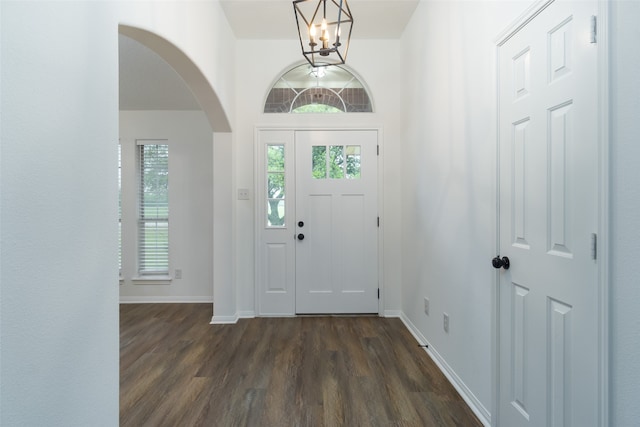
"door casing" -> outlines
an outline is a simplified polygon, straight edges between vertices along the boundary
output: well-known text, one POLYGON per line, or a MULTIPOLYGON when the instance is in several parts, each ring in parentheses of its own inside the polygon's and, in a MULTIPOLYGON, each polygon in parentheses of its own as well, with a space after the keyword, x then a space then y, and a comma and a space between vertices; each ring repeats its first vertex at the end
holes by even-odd
MULTIPOLYGON (((297 131, 376 131, 378 136, 377 179, 377 206, 380 222, 377 232, 377 267, 379 292, 378 307, 378 315, 384 316, 384 267, 383 263, 384 243, 384 219, 382 215, 384 203, 383 180, 384 152, 384 133, 382 127, 369 126, 347 127, 320 127, 314 126, 310 127, 300 126, 255 126, 254 131, 254 186, 255 190, 254 205, 255 218, 254 223, 254 310, 255 316, 272 316, 276 317, 295 316, 295 304, 291 311, 279 313, 265 312, 261 308, 262 297, 261 256, 260 252, 262 243, 261 229, 264 221, 263 215, 264 211, 263 206, 266 199, 263 194, 259 194, 261 186, 264 182, 264 178, 260 174, 264 174, 264 159, 258 154, 262 152, 261 144, 263 144, 260 136, 262 131, 269 131, 290 132, 292 136, 297 131)), ((291 230, 291 242, 293 242, 294 230, 291 230)))

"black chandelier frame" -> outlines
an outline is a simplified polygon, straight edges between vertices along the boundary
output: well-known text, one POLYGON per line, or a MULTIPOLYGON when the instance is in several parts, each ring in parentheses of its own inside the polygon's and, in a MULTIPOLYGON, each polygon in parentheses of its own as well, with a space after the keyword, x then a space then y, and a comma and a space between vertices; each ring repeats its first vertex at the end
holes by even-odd
POLYGON ((303 55, 312 67, 320 67, 345 64, 349 47, 354 20, 347 0, 294 0, 293 5, 301 48, 303 55), (316 28, 320 28, 320 34, 316 37, 316 28), (329 5, 329 13, 333 7, 333 13, 327 14, 329 5), (343 31, 346 35, 346 40, 342 35, 343 31), (331 39, 333 33, 333 43, 331 39))

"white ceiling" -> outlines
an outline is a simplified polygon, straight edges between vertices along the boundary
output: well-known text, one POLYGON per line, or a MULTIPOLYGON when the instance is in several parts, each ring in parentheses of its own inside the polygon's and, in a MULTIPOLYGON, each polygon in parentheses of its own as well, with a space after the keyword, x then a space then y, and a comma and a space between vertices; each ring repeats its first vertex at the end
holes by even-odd
MULTIPOLYGON (((240 39, 293 39, 297 37, 297 33, 292 0, 220 0, 221 5, 236 37, 240 39)), ((369 39, 391 39, 400 37, 420 0, 348 0, 354 21, 352 38, 369 39)))
MULTIPOLYGON (((182 79, 167 63, 154 52, 136 41, 120 34, 119 44, 120 82, 120 110, 200 110, 199 105, 182 79)), ((297 35, 292 0, 219 0, 236 38, 241 39, 295 39, 297 35)), ((349 0, 348 3, 354 18, 352 39, 392 39, 400 37, 420 0, 349 0)))

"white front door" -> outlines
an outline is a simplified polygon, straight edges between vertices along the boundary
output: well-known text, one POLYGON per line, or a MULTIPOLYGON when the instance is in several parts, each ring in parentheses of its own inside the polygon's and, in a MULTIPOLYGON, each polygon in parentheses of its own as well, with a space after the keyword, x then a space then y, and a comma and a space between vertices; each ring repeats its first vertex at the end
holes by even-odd
POLYGON ((378 132, 374 130, 304 131, 265 129, 257 132, 257 194, 256 285, 257 314, 274 316, 317 313, 378 313, 378 267, 377 158, 378 132))
POLYGON ((598 393, 599 359, 597 262, 594 255, 592 241, 595 237, 598 207, 597 44, 590 43, 591 15, 595 15, 596 3, 556 0, 501 45, 499 51, 500 137, 500 256, 510 259, 510 268, 500 270, 498 327, 499 353, 498 424, 502 426, 592 426, 598 423, 598 393))
POLYGON ((377 246, 377 131, 297 131, 295 136, 296 162, 296 313, 378 313, 377 246))

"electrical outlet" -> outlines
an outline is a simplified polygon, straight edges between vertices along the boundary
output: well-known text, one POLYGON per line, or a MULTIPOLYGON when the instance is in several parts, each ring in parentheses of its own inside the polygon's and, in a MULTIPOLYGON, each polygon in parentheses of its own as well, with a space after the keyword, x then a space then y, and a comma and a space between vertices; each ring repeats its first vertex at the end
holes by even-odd
POLYGON ((180 269, 175 269, 174 279, 182 279, 182 270, 180 269))
POLYGON ((429 299, 426 297, 424 297, 424 312, 428 317, 429 313, 429 299))
POLYGON ((447 334, 449 331, 449 315, 446 313, 444 313, 443 316, 443 324, 444 330, 447 334))

